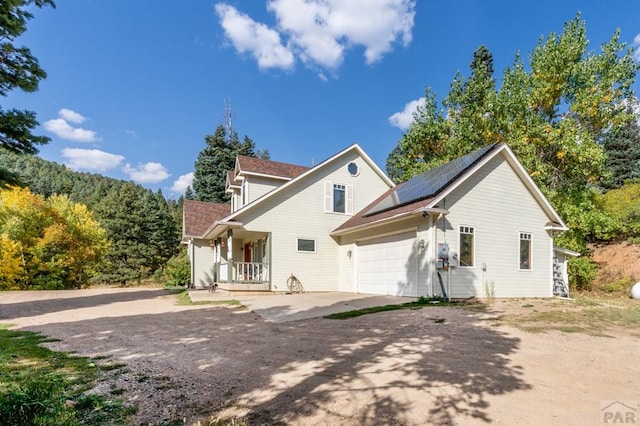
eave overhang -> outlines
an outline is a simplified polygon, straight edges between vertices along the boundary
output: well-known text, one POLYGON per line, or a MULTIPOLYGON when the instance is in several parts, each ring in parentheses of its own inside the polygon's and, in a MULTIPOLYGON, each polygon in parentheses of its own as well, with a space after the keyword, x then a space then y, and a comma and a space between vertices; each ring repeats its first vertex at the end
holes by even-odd
POLYGON ((230 229, 239 229, 243 227, 243 225, 241 222, 233 221, 227 221, 223 220, 214 222, 204 233, 201 238, 204 239, 214 239, 230 229))

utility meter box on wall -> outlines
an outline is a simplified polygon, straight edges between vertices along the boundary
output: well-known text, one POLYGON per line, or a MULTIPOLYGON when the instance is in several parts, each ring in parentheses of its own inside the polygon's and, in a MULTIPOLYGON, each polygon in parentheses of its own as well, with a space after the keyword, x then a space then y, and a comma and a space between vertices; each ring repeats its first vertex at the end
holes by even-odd
POLYGON ((448 259, 449 257, 449 245, 446 243, 439 243, 438 246, 438 259, 448 259))

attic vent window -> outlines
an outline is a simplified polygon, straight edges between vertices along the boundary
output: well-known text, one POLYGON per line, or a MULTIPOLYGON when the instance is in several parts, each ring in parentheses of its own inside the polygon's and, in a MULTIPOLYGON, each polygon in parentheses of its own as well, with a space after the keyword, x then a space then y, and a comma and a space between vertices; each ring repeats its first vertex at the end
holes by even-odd
POLYGON ((359 169, 358 165, 354 162, 350 162, 347 167, 349 172, 351 176, 357 176, 359 173, 359 169))

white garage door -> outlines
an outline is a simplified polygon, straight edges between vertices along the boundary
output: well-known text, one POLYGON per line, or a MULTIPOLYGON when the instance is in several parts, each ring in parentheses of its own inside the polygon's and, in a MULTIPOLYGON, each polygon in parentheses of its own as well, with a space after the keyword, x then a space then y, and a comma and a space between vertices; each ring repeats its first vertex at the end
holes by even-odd
POLYGON ((416 251, 416 232, 409 232, 358 243, 357 275, 357 292, 362 293, 405 296, 417 296, 417 273, 418 269, 416 251))

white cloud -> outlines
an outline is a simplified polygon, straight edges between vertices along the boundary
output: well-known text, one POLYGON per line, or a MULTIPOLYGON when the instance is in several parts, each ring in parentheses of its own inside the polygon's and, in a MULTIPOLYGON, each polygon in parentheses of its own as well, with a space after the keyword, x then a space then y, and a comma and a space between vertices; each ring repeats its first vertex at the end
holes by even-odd
POLYGON ((170 175, 166 169, 161 163, 149 162, 133 168, 128 162, 123 168, 123 172, 127 174, 132 180, 138 183, 157 183, 169 177, 170 175))
POLYGON ((410 127, 414 120, 414 113, 417 111, 418 107, 425 107, 425 98, 423 97, 416 100, 411 101, 406 104, 403 111, 397 112, 392 115, 388 118, 389 123, 393 126, 397 127, 403 130, 406 130, 410 127))
POLYGON ((80 124, 87 120, 86 119, 86 118, 80 114, 72 110, 64 108, 62 108, 58 113, 60 118, 61 118, 67 121, 67 122, 71 122, 76 124, 80 124))
POLYGON ((634 49, 634 51, 633 56, 636 61, 640 63, 640 33, 635 36, 633 43, 634 49))
MULTIPOLYGON (((215 6, 226 34, 239 52, 254 51, 256 45, 278 47, 284 49, 289 54, 295 52, 300 59, 309 66, 335 70, 342 64, 346 50, 354 46, 363 46, 366 64, 371 64, 381 59, 384 55, 392 50, 395 43, 400 43, 406 46, 411 42, 416 0, 269 0, 266 8, 275 15, 278 32, 254 21, 227 4, 220 3, 215 6), (280 41, 281 36, 288 39, 286 49, 280 41), (258 28, 263 29, 265 34, 258 34, 258 28)), ((293 55, 287 66, 293 65, 293 55)))
POLYGON ((65 164, 75 170, 82 169, 92 171, 105 171, 116 167, 123 161, 125 157, 120 155, 112 154, 102 151, 94 149, 86 149, 66 148, 62 150, 62 156, 66 159, 65 164))
POLYGON ((231 42, 239 53, 249 53, 257 60, 259 68, 263 69, 272 68, 291 69, 294 64, 294 57, 291 51, 281 43, 280 34, 276 31, 263 24, 256 22, 230 5, 220 3, 215 6, 221 24, 227 37, 231 42))
POLYGON ((95 142, 99 140, 97 133, 94 131, 72 126, 70 123, 79 124, 85 121, 87 119, 77 112, 63 108, 58 112, 59 118, 49 120, 43 123, 43 127, 48 131, 56 135, 61 138, 78 142, 95 142))
POLYGON ((187 187, 192 186, 193 181, 195 173, 191 172, 186 174, 182 175, 176 180, 174 182, 170 190, 177 193, 183 193, 186 191, 187 187))

